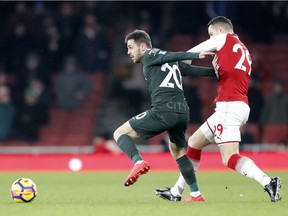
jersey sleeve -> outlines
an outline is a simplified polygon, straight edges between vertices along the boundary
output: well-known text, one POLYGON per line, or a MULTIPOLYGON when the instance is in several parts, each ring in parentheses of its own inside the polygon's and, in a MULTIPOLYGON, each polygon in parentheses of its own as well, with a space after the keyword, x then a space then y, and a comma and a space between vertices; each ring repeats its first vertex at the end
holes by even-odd
POLYGON ((180 71, 182 76, 186 76, 186 75, 194 77, 205 76, 216 76, 214 69, 211 67, 207 67, 197 66, 189 65, 185 63, 181 62, 178 63, 180 71))
POLYGON ((210 51, 219 51, 224 45, 226 41, 227 34, 220 34, 218 35, 213 37, 203 42, 187 51, 188 52, 193 52, 210 51))
POLYGON ((145 64, 150 65, 160 65, 171 62, 175 62, 184 60, 199 59, 199 53, 189 52, 171 52, 160 50, 155 48, 153 49, 148 49, 145 53, 143 59, 145 64))

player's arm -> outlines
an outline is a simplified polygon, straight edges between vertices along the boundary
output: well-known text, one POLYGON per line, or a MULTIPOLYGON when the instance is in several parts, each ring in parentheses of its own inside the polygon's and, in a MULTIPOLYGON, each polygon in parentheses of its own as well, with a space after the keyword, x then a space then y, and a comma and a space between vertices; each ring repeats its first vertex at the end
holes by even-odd
POLYGON ((179 62, 178 61, 179 68, 182 76, 186 76, 186 75, 195 77, 204 76, 216 76, 214 69, 210 67, 195 66, 186 64, 187 63, 179 62))
POLYGON ((200 53, 192 52, 166 52, 165 55, 162 56, 161 60, 161 64, 163 64, 171 62, 186 60, 199 59, 200 59, 200 53))
POLYGON ((192 53, 205 51, 209 51, 213 52, 218 51, 223 47, 226 41, 227 34, 219 34, 205 41, 190 49, 186 52, 192 52, 192 53))
POLYGON ((175 62, 184 60, 199 59, 205 58, 205 56, 209 55, 213 55, 213 53, 209 52, 201 52, 197 53, 191 52, 172 52, 164 51, 157 49, 150 49, 152 50, 147 50, 145 54, 144 55, 144 61, 146 64, 153 65, 160 65, 171 62, 175 62))
MULTIPOLYGON (((206 51, 215 52, 220 50, 224 45, 226 41, 226 38, 227 34, 219 34, 221 35, 217 35, 205 41, 190 49, 186 52, 197 52, 206 51)), ((193 62, 188 60, 187 60, 183 61, 183 62, 187 64, 191 64, 193 62)))

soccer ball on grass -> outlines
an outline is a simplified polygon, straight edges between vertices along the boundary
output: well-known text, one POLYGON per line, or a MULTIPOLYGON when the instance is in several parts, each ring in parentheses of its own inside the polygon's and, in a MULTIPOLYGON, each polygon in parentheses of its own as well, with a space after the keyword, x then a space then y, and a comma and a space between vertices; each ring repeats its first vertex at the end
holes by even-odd
POLYGON ((31 202, 37 195, 37 189, 36 185, 31 179, 27 178, 20 178, 13 182, 13 183, 10 190, 11 196, 14 201, 18 203, 29 202, 31 202))

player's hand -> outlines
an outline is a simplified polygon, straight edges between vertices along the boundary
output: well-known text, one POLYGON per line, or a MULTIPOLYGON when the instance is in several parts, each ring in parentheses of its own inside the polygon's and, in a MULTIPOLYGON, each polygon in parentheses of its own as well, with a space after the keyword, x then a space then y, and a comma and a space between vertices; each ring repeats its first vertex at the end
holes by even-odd
POLYGON ((199 53, 199 59, 203 59, 207 56, 213 56, 216 54, 213 52, 203 51, 199 53))

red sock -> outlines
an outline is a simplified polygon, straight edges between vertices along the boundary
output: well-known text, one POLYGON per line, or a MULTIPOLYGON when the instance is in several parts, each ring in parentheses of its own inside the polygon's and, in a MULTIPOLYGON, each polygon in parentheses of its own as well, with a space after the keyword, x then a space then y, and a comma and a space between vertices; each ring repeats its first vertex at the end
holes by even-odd
POLYGON ((239 160, 242 156, 239 154, 234 154, 229 158, 227 166, 232 169, 235 170, 236 170, 236 166, 239 160))
POLYGON ((200 149, 196 149, 189 146, 188 147, 186 153, 187 157, 191 160, 196 161, 200 161, 201 157, 201 154, 202 150, 200 149))

